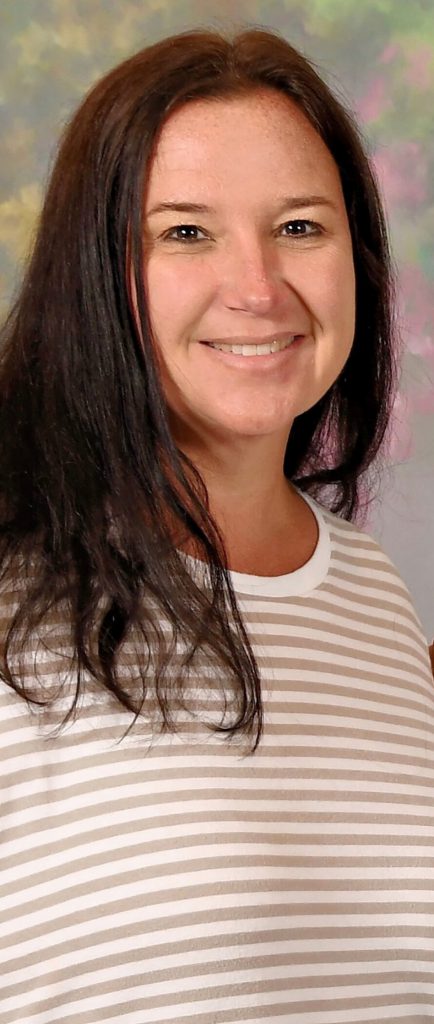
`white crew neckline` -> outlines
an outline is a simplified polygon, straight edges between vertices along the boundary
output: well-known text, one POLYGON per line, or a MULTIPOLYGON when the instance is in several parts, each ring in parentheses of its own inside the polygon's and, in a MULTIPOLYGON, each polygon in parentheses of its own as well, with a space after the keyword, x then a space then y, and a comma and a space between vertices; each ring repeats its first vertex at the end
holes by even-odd
POLYGON ((302 499, 309 505, 316 519, 318 530, 318 537, 315 549, 309 560, 297 570, 283 575, 267 577, 263 576, 255 576, 230 570, 230 575, 234 591, 241 596, 248 595, 259 597, 279 597, 302 596, 312 591, 320 585, 325 579, 329 570, 331 549, 330 532, 321 508, 314 499, 302 492, 298 491, 302 499))
MULTIPOLYGON (((331 552, 331 542, 329 528, 320 505, 314 499, 297 489, 300 497, 309 505, 316 519, 318 530, 318 537, 316 546, 312 555, 308 561, 298 569, 288 574, 268 577, 251 575, 229 570, 229 574, 235 593, 241 597, 250 596, 269 598, 277 598, 299 596, 305 595, 317 588, 323 583, 329 571, 331 552)), ((207 573, 206 563, 182 552, 183 558, 202 582, 206 579, 207 573)))

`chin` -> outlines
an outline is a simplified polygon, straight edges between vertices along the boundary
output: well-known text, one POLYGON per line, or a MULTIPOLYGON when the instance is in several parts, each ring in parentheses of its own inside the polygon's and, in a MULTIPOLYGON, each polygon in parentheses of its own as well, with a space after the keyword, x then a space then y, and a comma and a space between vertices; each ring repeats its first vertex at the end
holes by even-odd
POLYGON ((245 415, 246 416, 228 417, 223 417, 219 420, 215 420, 215 429, 235 439, 274 436, 284 433, 289 434, 290 429, 293 421, 287 417, 283 419, 274 417, 245 415))

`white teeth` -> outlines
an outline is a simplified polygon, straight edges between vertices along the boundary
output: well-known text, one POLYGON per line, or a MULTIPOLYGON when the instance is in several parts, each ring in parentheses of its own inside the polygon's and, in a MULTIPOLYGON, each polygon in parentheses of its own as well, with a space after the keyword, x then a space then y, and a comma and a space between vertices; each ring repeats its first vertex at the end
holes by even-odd
POLYGON ((209 342, 208 345, 213 348, 221 351, 249 357, 260 355, 264 355, 279 352, 290 346, 296 336, 290 336, 282 342, 277 340, 259 345, 238 345, 220 344, 209 342))

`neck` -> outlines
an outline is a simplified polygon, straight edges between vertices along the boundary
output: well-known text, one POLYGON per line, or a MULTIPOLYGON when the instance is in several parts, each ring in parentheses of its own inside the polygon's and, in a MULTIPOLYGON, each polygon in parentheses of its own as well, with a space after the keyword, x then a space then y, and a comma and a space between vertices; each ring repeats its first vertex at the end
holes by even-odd
POLYGON ((223 537, 229 566, 232 570, 248 574, 269 576, 285 574, 296 570, 311 557, 317 543, 317 524, 311 509, 283 474, 283 467, 286 439, 279 445, 271 445, 269 438, 248 438, 247 443, 242 440, 235 443, 203 447, 183 444, 183 449, 197 467, 207 488, 211 514, 223 537))

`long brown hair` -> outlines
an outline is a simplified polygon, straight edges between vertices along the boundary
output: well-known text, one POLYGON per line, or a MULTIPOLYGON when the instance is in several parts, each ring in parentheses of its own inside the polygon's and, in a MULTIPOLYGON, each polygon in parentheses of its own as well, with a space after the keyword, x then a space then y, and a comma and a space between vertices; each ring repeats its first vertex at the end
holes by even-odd
POLYGON ((224 547, 208 511, 205 484, 174 443, 152 348, 141 269, 143 187, 156 138, 169 112, 193 99, 229 97, 262 86, 279 90, 296 102, 327 145, 339 168, 353 241, 357 294, 357 321, 353 348, 344 370, 325 397, 296 420, 286 447, 285 474, 307 491, 326 498, 332 508, 350 519, 357 509, 360 479, 379 451, 388 420, 394 376, 390 261, 382 206, 367 157, 352 119, 306 59, 277 34, 251 29, 230 40, 214 32, 191 32, 160 41, 115 68, 90 91, 64 133, 44 204, 35 245, 20 294, 4 326, 0 373, 0 565, 4 588, 9 587, 11 574, 19 575, 18 596, 7 625, 0 667, 4 680, 24 697, 43 703, 50 697, 29 682, 25 659, 51 612, 67 616, 71 631, 71 664, 76 675, 70 708, 76 707, 86 678, 109 690, 126 709, 138 716, 152 695, 163 727, 176 728, 176 711, 185 704, 189 673, 199 651, 210 657, 222 682, 222 717, 216 727, 230 735, 243 730, 258 743, 262 718, 260 677, 225 566, 224 547), (206 587, 196 582, 166 529, 167 511, 194 539, 200 557, 209 567, 206 587), (124 645, 133 635, 138 637, 138 653, 127 679, 121 668, 124 645), (132 313, 125 272, 129 250, 137 294, 138 323, 132 313))

